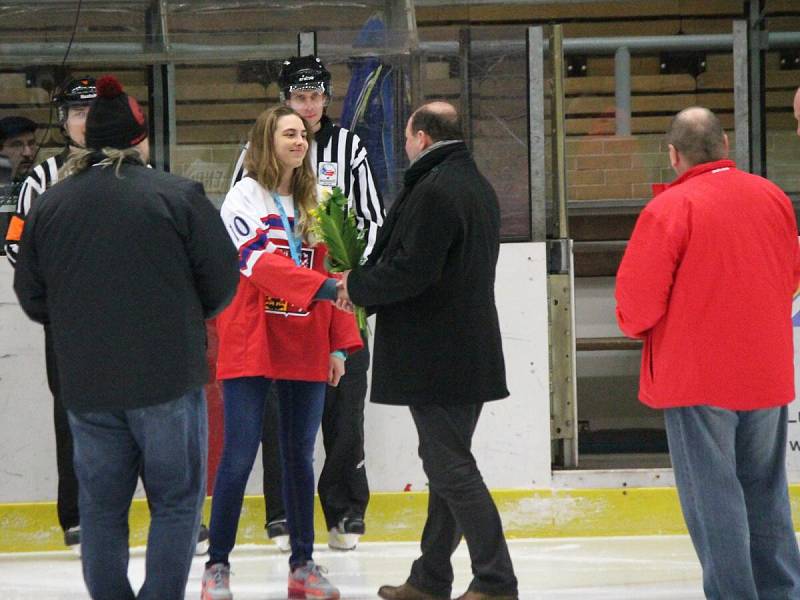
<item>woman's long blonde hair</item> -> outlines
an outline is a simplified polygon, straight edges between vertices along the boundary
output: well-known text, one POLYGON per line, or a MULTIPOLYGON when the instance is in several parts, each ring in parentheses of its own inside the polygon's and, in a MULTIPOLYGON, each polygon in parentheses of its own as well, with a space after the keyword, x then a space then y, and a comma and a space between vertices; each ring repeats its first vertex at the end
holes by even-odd
MULTIPOLYGON (((245 156, 244 166, 250 176, 254 178, 265 188, 270 191, 277 191, 283 167, 275 154, 275 138, 278 122, 283 116, 296 115, 303 123, 309 136, 313 135, 307 122, 299 114, 289 107, 282 105, 264 111, 259 115, 249 137, 249 146, 245 156)), ((310 152, 307 151, 302 164, 294 170, 291 180, 291 190, 295 204, 299 213, 296 217, 297 228, 308 241, 310 235, 310 219, 309 212, 317 206, 317 190, 316 179, 311 165, 310 152)))

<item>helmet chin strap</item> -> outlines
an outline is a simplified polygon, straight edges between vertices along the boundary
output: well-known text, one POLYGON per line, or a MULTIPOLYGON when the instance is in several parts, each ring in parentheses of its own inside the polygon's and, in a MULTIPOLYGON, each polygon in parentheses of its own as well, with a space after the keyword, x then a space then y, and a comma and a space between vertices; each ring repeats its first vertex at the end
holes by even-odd
POLYGON ((65 127, 62 124, 62 135, 66 142, 67 147, 71 150, 73 149, 80 150, 85 150, 86 148, 85 144, 81 145, 71 138, 67 132, 65 127))

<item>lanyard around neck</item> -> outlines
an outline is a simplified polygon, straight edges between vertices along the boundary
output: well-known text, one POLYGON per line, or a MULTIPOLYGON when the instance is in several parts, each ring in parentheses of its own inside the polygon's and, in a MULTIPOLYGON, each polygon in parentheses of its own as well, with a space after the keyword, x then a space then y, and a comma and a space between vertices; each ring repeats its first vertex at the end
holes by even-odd
MULTIPOLYGON (((278 195, 273 193, 272 196, 277 208, 286 234, 291 256, 297 266, 301 266, 302 263, 300 254, 301 254, 302 241, 294 236, 294 232, 280 198, 278 195)), ((295 203, 295 223, 297 220, 297 208, 295 203)))

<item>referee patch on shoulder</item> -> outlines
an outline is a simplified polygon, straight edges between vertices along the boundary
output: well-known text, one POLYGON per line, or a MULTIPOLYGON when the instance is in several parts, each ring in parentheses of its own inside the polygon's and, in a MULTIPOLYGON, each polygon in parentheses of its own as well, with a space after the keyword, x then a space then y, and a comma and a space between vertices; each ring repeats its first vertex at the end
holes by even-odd
POLYGON ((22 234, 24 229, 24 225, 25 221, 15 214, 11 219, 9 223, 9 227, 6 236, 6 240, 10 242, 17 242, 21 240, 22 234))

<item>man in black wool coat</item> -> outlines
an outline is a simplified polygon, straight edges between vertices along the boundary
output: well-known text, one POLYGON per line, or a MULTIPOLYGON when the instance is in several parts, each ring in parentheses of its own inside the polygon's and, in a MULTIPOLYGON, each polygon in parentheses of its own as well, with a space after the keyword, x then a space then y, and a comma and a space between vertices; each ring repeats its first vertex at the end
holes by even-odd
POLYGON ((507 397, 504 361, 494 293, 495 273, 499 250, 500 215, 495 191, 477 168, 462 138, 460 119, 453 105, 435 101, 417 109, 407 122, 405 147, 411 164, 404 176, 404 189, 391 208, 368 262, 345 276, 340 284, 340 303, 353 302, 377 313, 371 398, 374 403, 409 406, 419 437, 419 451, 429 483, 429 511, 421 542, 422 555, 414 562, 408 580, 400 586, 382 586, 377 594, 382 598, 400 600, 450 599, 453 571, 450 559, 463 534, 467 541, 474 577, 462 600, 517 599, 517 584, 498 512, 471 452, 472 437, 484 402, 507 397))

